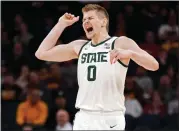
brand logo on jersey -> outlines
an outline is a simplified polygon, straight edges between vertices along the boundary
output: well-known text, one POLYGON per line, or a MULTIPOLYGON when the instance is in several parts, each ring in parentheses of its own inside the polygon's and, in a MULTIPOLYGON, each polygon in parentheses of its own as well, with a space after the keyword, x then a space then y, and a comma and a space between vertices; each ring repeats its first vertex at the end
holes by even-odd
POLYGON ((110 43, 106 43, 104 44, 105 48, 106 49, 110 49, 110 43))
POLYGON ((118 125, 113 125, 115 126, 110 126, 110 128, 113 128, 118 125))
POLYGON ((83 53, 81 57, 81 62, 82 64, 85 63, 100 62, 107 62, 107 56, 108 52, 99 52, 95 53, 83 53))

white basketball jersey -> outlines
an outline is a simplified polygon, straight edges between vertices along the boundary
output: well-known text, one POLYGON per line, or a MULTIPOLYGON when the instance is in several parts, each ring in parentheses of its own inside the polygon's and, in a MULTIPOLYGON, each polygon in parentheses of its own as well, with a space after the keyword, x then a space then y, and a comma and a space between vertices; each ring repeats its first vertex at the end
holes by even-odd
POLYGON ((110 64, 110 58, 109 51, 113 49, 114 47, 114 42, 117 37, 112 37, 96 45, 93 45, 91 41, 87 42, 81 49, 79 53, 78 68, 78 80, 79 88, 75 107, 77 108, 94 111, 120 111, 125 112, 125 108, 124 101, 125 101, 124 94, 124 87, 127 70, 127 66, 123 64, 123 63, 119 61, 114 64, 110 64))

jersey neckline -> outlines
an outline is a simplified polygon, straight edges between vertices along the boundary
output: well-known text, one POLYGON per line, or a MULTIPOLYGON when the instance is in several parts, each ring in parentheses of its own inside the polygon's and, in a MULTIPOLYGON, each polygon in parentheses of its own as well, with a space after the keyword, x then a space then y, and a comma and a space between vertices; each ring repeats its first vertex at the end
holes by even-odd
POLYGON ((95 47, 100 45, 104 43, 113 37, 110 37, 108 38, 103 41, 99 43, 94 45, 94 43, 93 45, 91 40, 90 44, 91 42, 91 46, 95 47))

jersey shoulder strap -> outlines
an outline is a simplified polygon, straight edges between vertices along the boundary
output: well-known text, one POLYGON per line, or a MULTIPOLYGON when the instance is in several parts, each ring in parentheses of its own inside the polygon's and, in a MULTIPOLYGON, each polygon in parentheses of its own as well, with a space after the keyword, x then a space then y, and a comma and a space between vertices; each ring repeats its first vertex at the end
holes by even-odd
MULTIPOLYGON (((115 42, 115 40, 118 38, 120 37, 114 37, 113 41, 111 45, 111 50, 115 49, 114 48, 115 42)), ((117 61, 123 66, 127 68, 129 66, 123 63, 123 62, 118 59, 117 61)))
POLYGON ((86 41, 88 42, 84 43, 84 45, 82 45, 78 54, 78 58, 80 56, 81 52, 85 45, 88 45, 86 44, 90 43, 90 41, 86 41))

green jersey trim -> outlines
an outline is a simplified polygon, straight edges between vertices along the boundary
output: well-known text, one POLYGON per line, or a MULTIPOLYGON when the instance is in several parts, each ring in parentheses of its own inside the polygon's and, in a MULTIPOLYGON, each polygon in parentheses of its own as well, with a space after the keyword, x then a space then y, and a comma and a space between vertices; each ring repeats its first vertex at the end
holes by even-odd
MULTIPOLYGON (((129 66, 125 64, 118 59, 117 61, 123 66, 127 68, 129 66)), ((117 38, 112 42, 112 46, 111 50, 115 49, 114 48, 115 41, 117 38)))
POLYGON ((103 44, 107 41, 113 37, 110 37, 105 40, 97 44, 93 44, 91 40, 91 46, 95 47, 103 44))
POLYGON ((79 57, 84 46, 88 44, 89 41, 88 41, 83 45, 82 46, 78 54, 78 58, 79 57))

